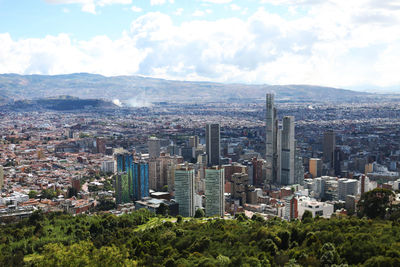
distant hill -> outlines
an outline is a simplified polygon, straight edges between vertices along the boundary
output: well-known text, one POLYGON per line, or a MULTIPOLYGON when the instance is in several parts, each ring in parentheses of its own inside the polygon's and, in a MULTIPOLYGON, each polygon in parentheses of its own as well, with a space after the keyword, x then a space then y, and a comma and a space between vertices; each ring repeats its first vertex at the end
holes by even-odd
POLYGON ((43 109, 60 111, 64 111, 81 110, 87 108, 97 108, 102 109, 113 108, 117 108, 117 106, 111 102, 99 99, 80 99, 75 97, 65 96, 54 98, 48 98, 29 100, 17 100, 13 102, 3 106, 4 107, 13 110, 25 110, 23 111, 32 110, 38 110, 43 109))
POLYGON ((95 74, 79 73, 75 74, 57 75, 52 76, 46 75, 32 75, 0 74, 0 103, 9 100, 34 99, 68 95, 81 98, 92 99, 104 99, 109 100, 118 99, 122 101, 145 102, 170 101, 189 102, 196 102, 230 100, 246 100, 263 99, 266 92, 275 92, 277 100, 298 101, 351 101, 370 96, 369 93, 333 88, 307 85, 263 85, 229 84, 206 82, 177 81, 143 77, 139 76, 121 76, 107 77, 95 74))

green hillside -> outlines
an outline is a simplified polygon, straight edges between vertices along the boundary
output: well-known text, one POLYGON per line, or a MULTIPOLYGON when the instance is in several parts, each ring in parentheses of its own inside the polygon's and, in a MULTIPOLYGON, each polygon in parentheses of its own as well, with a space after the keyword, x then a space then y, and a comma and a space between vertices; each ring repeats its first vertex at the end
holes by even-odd
POLYGON ((400 223, 389 221, 351 218, 313 219, 308 217, 301 221, 286 222, 279 219, 266 221, 259 217, 248 219, 241 215, 236 220, 210 219, 191 219, 156 217, 144 209, 128 215, 118 217, 113 215, 83 216, 73 216, 62 214, 45 214, 37 213, 32 217, 17 224, 4 225, 0 229, 0 266, 188 266, 330 266, 335 265, 400 266, 400 223))

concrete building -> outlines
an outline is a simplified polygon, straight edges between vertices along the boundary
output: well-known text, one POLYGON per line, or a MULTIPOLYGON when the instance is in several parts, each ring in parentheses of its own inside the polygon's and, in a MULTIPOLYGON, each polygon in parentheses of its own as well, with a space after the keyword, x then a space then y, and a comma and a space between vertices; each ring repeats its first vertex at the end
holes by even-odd
POLYGON ((358 194, 358 181, 354 179, 350 179, 342 178, 338 180, 338 199, 341 200, 345 201, 347 195, 352 195, 354 196, 358 194))
POLYGON ((277 164, 278 152, 277 148, 278 128, 278 123, 276 117, 276 109, 274 103, 274 94, 268 92, 266 95, 266 180, 270 183, 276 183, 278 179, 277 176, 277 164))
POLYGON ((247 194, 249 185, 248 176, 246 173, 234 173, 232 176, 231 198, 233 199, 237 199, 240 201, 240 205, 242 205, 242 206, 247 203, 247 194))
POLYGON ((322 160, 318 158, 310 158, 309 161, 309 171, 313 178, 321 177, 322 175, 322 160))
POLYGON ((207 124, 206 127, 206 152, 208 156, 208 166, 211 166, 220 165, 220 125, 218 124, 207 124))
POLYGON ((217 215, 221 217, 225 216, 224 215, 225 208, 224 187, 225 182, 224 175, 224 169, 217 166, 216 167, 207 169, 205 171, 205 212, 206 216, 213 216, 217 215))
POLYGON ((174 178, 175 196, 175 200, 179 205, 179 214, 185 217, 193 217, 195 213, 195 173, 193 167, 187 164, 180 164, 175 171, 174 178))
POLYGON ((188 144, 190 148, 194 148, 192 147, 197 148, 199 145, 199 137, 197 135, 189 137, 189 142, 188 144))
POLYGON ((285 206, 284 215, 284 219, 290 221, 290 220, 298 218, 298 201, 296 197, 289 197, 285 198, 285 206))
POLYGON ((114 173, 115 169, 114 168, 115 166, 114 161, 110 160, 108 161, 103 161, 101 164, 101 171, 107 173, 114 173))
POLYGON ((294 116, 285 116, 283 119, 283 124, 281 144, 282 145, 281 158, 281 179, 280 184, 285 185, 295 184, 295 150, 294 127, 294 116))
POLYGON ((4 169, 2 165, 0 165, 0 191, 3 187, 4 183, 4 169))
POLYGON ((330 162, 330 167, 333 168, 334 166, 334 153, 336 145, 336 135, 334 131, 326 131, 325 133, 324 131, 323 144, 323 161, 326 163, 330 162))
POLYGON ((158 158, 160 155, 160 139, 159 139, 155 137, 150 137, 148 140, 148 144, 149 158, 158 158))
POLYGON ((325 202, 319 202, 313 199, 311 199, 307 197, 300 197, 298 200, 298 216, 301 218, 305 211, 307 210, 311 212, 313 217, 318 216, 326 218, 330 218, 334 211, 334 206, 325 202))

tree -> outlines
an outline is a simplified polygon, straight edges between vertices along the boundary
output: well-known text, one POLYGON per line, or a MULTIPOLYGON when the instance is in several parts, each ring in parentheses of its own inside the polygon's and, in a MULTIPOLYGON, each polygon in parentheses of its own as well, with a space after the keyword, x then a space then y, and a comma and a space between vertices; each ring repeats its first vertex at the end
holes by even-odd
POLYGON ((49 199, 54 199, 52 198, 56 197, 56 192, 54 190, 50 189, 46 189, 42 191, 41 194, 42 198, 49 199))
POLYGON ((164 204, 165 203, 160 203, 159 207, 157 208, 156 209, 156 214, 162 215, 164 216, 168 215, 169 211, 169 209, 168 205, 164 204))
POLYGON ((37 191, 31 190, 28 194, 28 195, 30 199, 35 198, 37 197, 38 193, 37 191))
POLYGON ((196 210, 194 217, 197 218, 201 218, 205 216, 205 214, 203 210, 203 209, 200 208, 196 210))
POLYGON ((307 210, 303 213, 302 217, 302 221, 307 222, 311 220, 312 218, 313 217, 311 212, 307 210))
POLYGON ((322 266, 331 266, 335 264, 339 264, 340 262, 340 257, 335 247, 332 243, 329 242, 324 244, 319 253, 320 255, 320 261, 322 266))
POLYGON ((366 216, 369 218, 379 218, 384 219, 389 212, 391 205, 393 199, 395 195, 391 190, 381 188, 377 188, 364 194, 363 193, 357 206, 358 216, 361 217, 366 216))
POLYGON ((168 192, 168 185, 164 185, 161 190, 163 192, 168 192))

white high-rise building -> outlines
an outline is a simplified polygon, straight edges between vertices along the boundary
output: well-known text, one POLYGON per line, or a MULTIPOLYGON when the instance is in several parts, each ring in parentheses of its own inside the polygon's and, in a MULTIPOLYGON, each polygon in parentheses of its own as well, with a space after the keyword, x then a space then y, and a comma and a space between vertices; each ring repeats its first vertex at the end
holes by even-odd
POLYGON ((193 168, 189 165, 181 164, 175 171, 174 179, 175 195, 175 199, 179 206, 179 215, 186 217, 193 217, 195 213, 195 172, 193 168))
POLYGON ((352 195, 354 196, 358 194, 358 190, 359 186, 358 187, 359 182, 355 179, 352 179, 342 178, 338 180, 338 199, 341 200, 345 201, 347 195, 352 195))
POLYGON ((158 138, 154 137, 150 137, 148 140, 148 144, 149 156, 150 159, 154 158, 158 158, 160 155, 160 140, 158 138))
POLYGON ((114 173, 115 171, 115 164, 113 160, 108 160, 110 161, 103 161, 101 164, 101 171, 107 173, 114 173))
POLYGON ((214 216, 219 215, 217 216, 223 217, 225 208, 224 189, 224 168, 215 167, 214 168, 206 169, 205 172, 205 193, 206 203, 205 210, 206 216, 214 216))

